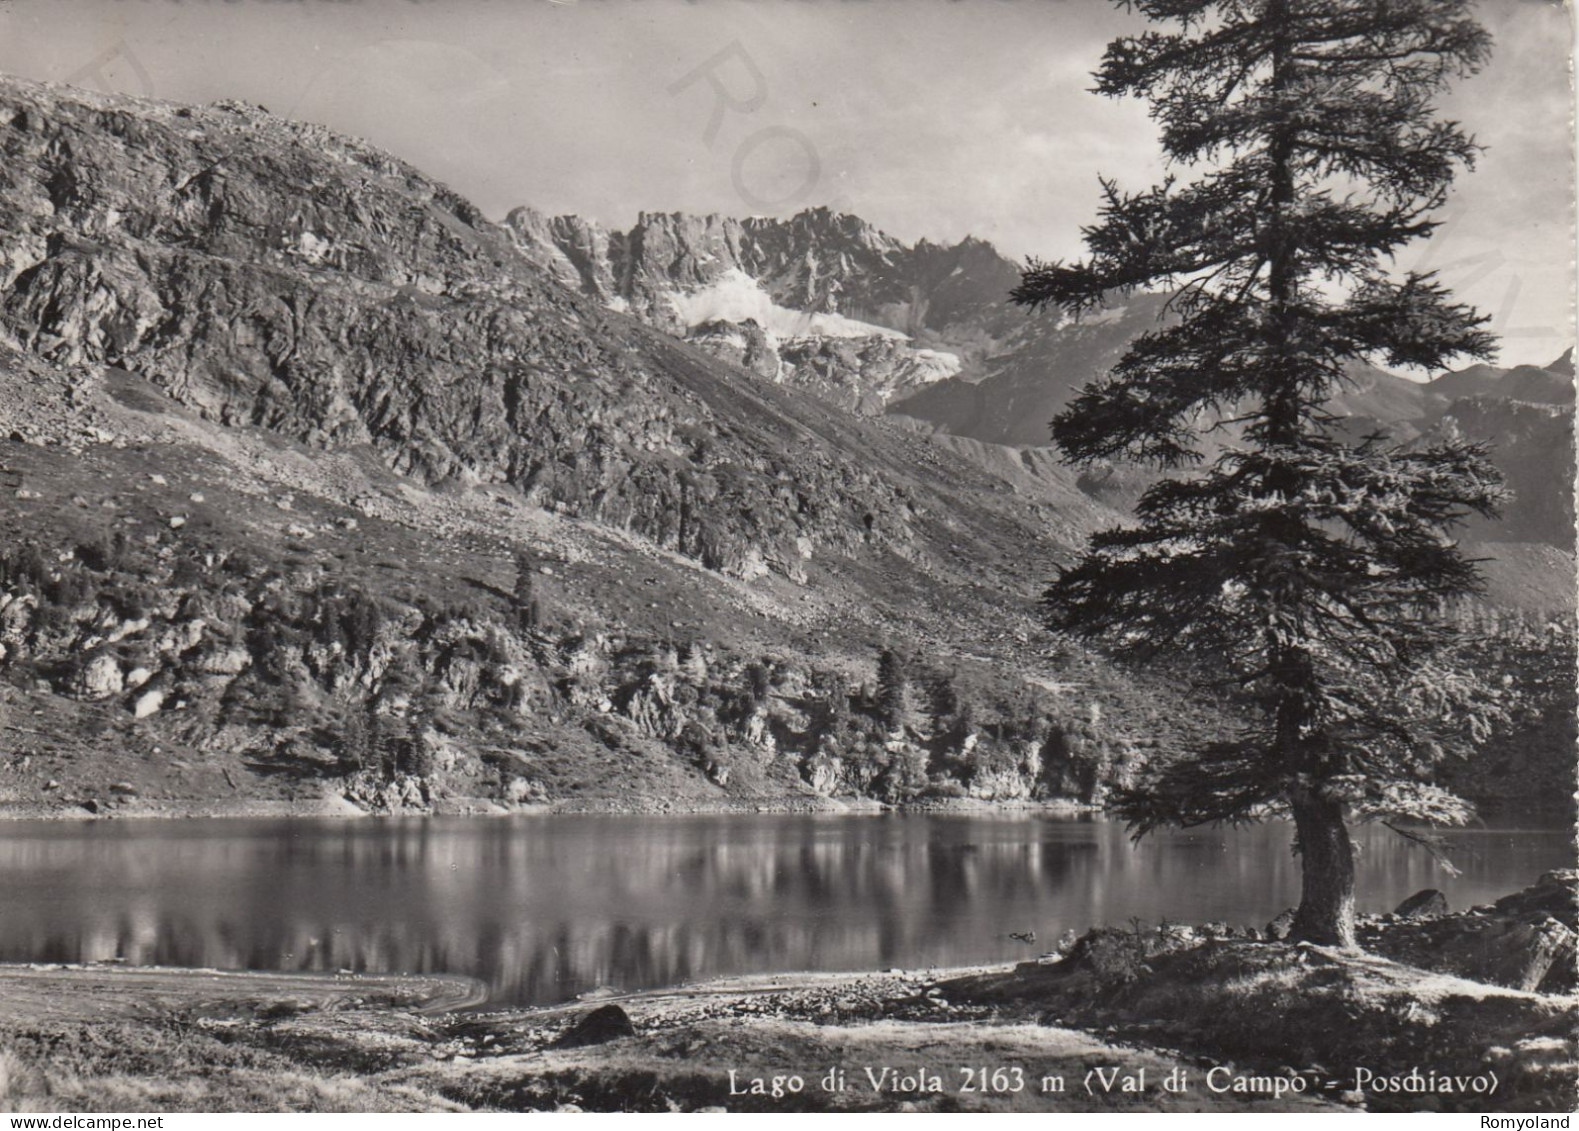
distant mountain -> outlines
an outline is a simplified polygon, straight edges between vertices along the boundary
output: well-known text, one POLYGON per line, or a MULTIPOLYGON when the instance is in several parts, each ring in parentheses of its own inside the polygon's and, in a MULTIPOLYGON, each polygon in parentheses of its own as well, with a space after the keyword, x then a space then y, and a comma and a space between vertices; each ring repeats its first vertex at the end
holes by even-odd
POLYGON ((888 405, 888 412, 916 417, 947 432, 987 442, 1024 446, 1044 446, 1050 444, 1050 421, 1086 383, 1102 375, 1120 360, 1133 338, 1157 326, 1164 314, 1165 296, 1142 294, 1076 321, 1051 312, 1031 314, 1018 310, 1010 330, 979 363, 975 380, 956 379, 937 383, 888 405))
POLYGON ((606 305, 694 343, 773 381, 808 388, 837 403, 869 414, 917 389, 951 378, 979 376, 979 364, 1023 321, 1003 300, 1019 271, 988 244, 971 238, 955 245, 903 244, 854 216, 814 208, 786 220, 646 213, 626 232, 610 231, 576 216, 547 217, 528 208, 518 208, 504 221, 522 253, 561 281, 606 305))
MULTIPOLYGON (((1345 384, 1325 406, 1346 434, 1355 437, 1382 431, 1401 443, 1432 435, 1485 440, 1514 493, 1501 521, 1471 523, 1471 537, 1501 542, 1540 541, 1571 553, 1574 548, 1574 382, 1572 349, 1548 366, 1519 365, 1508 370, 1480 364, 1418 383, 1363 364, 1350 367, 1345 384)), ((1036 447, 1049 444, 1051 422, 1083 385, 1113 367, 1134 337, 1156 326, 1165 315, 1163 296, 1143 295, 1077 322, 1048 315, 1029 316, 978 363, 976 379, 950 378, 888 403, 887 412, 911 417, 941 431, 996 444, 1036 447)), ((1126 508, 1152 476, 1141 470, 1120 465, 1087 472, 1080 481, 1093 497, 1126 508)), ((1231 438, 1228 432, 1204 439, 1208 449, 1231 438)))
POLYGON ((1512 497, 1497 520, 1473 519, 1468 526, 1468 537, 1491 542, 1541 542, 1570 553, 1575 549, 1575 393, 1572 348, 1547 366, 1521 365, 1510 368, 1477 365, 1441 375, 1420 387, 1425 392, 1415 412, 1401 419, 1381 419, 1401 435, 1404 429, 1417 430, 1427 438, 1469 439, 1489 443, 1493 460, 1503 472, 1512 497))
POLYGON ((1530 403, 1564 405, 1574 405, 1575 398, 1573 352, 1572 347, 1558 359, 1547 366, 1519 365, 1510 369, 1503 369, 1481 364, 1442 374, 1429 383, 1428 388, 1434 393, 1449 400, 1465 397, 1491 396, 1530 403))
POLYGON ((1467 535, 1478 540, 1504 542, 1543 542, 1572 553, 1575 545, 1575 471, 1574 410, 1571 406, 1492 395, 1476 395, 1456 399, 1431 422, 1427 437, 1476 440, 1490 443, 1493 460, 1503 472, 1512 497, 1497 520, 1472 519, 1467 535))
MULTIPOLYGON (((1085 384, 1113 367, 1133 339, 1166 319, 1166 296, 1142 293, 1075 321, 1052 312, 1027 313, 1006 302, 1020 269, 982 240, 908 246, 856 217, 815 208, 785 220, 644 213, 628 232, 609 231, 575 216, 548 217, 522 207, 505 221, 523 255, 584 295, 676 335, 771 382, 799 387, 859 413, 887 412, 941 433, 1019 449, 1048 446, 1050 421, 1085 384)), ((1384 431, 1402 443, 1443 431, 1489 441, 1516 491, 1504 523, 1475 529, 1501 541, 1530 540, 1573 549, 1572 495, 1535 471, 1573 465, 1573 441, 1562 431, 1574 404, 1572 350, 1549 366, 1472 366, 1422 383, 1357 364, 1327 407, 1351 436, 1384 431), (1556 412, 1533 414, 1520 406, 1547 406, 1556 412)), ((1150 476, 1117 465, 1086 472, 1078 481, 1093 499, 1126 508, 1150 476)))
MULTIPOLYGON (((1025 446, 1046 445, 1050 438, 1050 422, 1086 384, 1112 368, 1135 337, 1157 327, 1165 317, 1166 295, 1136 295, 1126 302, 1077 321, 1050 315, 1030 316, 979 364, 977 379, 941 381, 890 404, 887 411, 917 418, 943 430, 988 442, 1025 446)), ((1481 364, 1419 383, 1361 363, 1350 367, 1346 381, 1325 407, 1354 435, 1381 429, 1404 441, 1425 432, 1457 399, 1482 396, 1519 403, 1571 406, 1575 403, 1571 351, 1547 367, 1525 365, 1507 370, 1481 364)))

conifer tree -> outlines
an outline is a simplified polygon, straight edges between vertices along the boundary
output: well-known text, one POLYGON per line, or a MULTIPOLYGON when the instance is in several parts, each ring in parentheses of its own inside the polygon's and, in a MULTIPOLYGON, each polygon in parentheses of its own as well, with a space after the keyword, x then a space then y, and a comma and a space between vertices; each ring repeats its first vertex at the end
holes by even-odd
POLYGON ((425 719, 419 716, 402 720, 395 752, 395 768, 401 773, 418 777, 428 777, 433 774, 435 766, 434 752, 426 737, 425 719))
POLYGON ((1170 319, 1137 339, 1111 372, 1088 385, 1053 423, 1053 437, 1070 461, 1138 460, 1168 473, 1139 500, 1133 526, 1094 535, 1082 561, 1062 571, 1044 595, 1049 625, 1142 661, 1169 657, 1213 674, 1245 705, 1243 730, 1158 764, 1114 806, 1139 836, 1156 827, 1293 816, 1304 885, 1294 933, 1310 941, 1353 946, 1354 858, 1347 827, 1355 819, 1461 821, 1468 806, 1432 782, 1439 763, 1495 705, 1480 700, 1455 659, 1453 629, 1436 614, 1479 582, 1449 532, 1468 514, 1492 515, 1501 499, 1500 478, 1476 444, 1399 447, 1382 436, 1347 437, 1324 408, 1357 362, 1436 371, 1454 357, 1488 357, 1494 345, 1481 316, 1454 302, 1433 275, 1388 270, 1393 256, 1431 232, 1455 171, 1472 165, 1477 148, 1456 123, 1437 118, 1432 100, 1450 79, 1477 71, 1491 46, 1465 0, 1133 0, 1125 5, 1162 27, 1112 42, 1096 75, 1098 94, 1146 98, 1172 172, 1161 184, 1133 194, 1103 180, 1100 222, 1084 232, 1088 255, 1076 262, 1030 262, 1014 301, 1080 316, 1140 288, 1170 291, 1170 319), (1202 438, 1212 427, 1225 441, 1214 458, 1202 438))
POLYGON ((373 742, 366 708, 360 704, 352 704, 345 712, 336 745, 340 763, 349 770, 362 770, 368 766, 372 758, 373 742))
POLYGON ((542 625, 543 613, 540 599, 537 594, 535 581, 536 567, 530 555, 520 551, 515 558, 516 573, 512 591, 512 601, 515 608, 518 626, 524 632, 534 631, 542 625))
POLYGON ((754 661, 747 664, 745 671, 745 693, 748 705, 747 713, 753 712, 767 701, 772 690, 771 671, 766 662, 754 661))
POLYGON ((930 686, 930 701, 931 729, 934 736, 944 735, 950 732, 961 709, 962 701, 957 688, 953 671, 935 678, 930 686))
POLYGON ((366 715, 367 755, 365 766, 372 771, 377 781, 386 783, 393 780, 398 770, 398 754, 399 730, 398 721, 387 715, 381 714, 370 704, 366 715))
POLYGON ((885 647, 879 655, 875 699, 877 716, 889 731, 901 730, 909 722, 911 710, 909 661, 905 655, 894 647, 885 647))
POLYGON ((848 735, 851 718, 849 680, 840 672, 836 671, 829 675, 823 729, 837 741, 843 741, 848 735))

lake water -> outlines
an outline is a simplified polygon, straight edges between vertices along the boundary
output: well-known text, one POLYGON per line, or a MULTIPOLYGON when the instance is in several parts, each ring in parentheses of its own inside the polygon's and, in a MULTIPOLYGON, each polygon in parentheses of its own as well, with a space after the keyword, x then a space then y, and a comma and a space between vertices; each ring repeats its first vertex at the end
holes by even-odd
MULTIPOLYGON (((1134 846, 1118 824, 1091 817, 737 815, 692 817, 579 816, 491 819, 0 822, 0 961, 124 960, 130 963, 283 970, 465 973, 484 979, 499 1003, 551 1003, 600 986, 634 989, 738 972, 945 966, 1028 958, 1047 950, 1064 929, 1165 919, 1260 924, 1298 899, 1298 873, 1286 825, 1157 834, 1134 846), (1034 930, 1034 946, 1007 936, 1034 930)), ((1455 909, 1490 901, 1574 860, 1569 830, 1463 830, 1451 835, 1462 876, 1446 875, 1426 854, 1382 828, 1360 830, 1360 909, 1385 911, 1424 886, 1441 888, 1455 909)))

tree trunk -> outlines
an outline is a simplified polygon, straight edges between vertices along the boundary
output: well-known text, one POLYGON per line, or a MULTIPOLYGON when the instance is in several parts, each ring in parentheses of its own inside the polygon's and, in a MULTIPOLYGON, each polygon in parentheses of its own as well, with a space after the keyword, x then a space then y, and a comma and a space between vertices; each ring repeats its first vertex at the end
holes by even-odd
POLYGON ((1291 799, 1297 838, 1296 846, 1301 860, 1302 892, 1291 934, 1292 939, 1345 948, 1355 948, 1354 903, 1355 880, 1353 850, 1340 805, 1304 794, 1291 799))

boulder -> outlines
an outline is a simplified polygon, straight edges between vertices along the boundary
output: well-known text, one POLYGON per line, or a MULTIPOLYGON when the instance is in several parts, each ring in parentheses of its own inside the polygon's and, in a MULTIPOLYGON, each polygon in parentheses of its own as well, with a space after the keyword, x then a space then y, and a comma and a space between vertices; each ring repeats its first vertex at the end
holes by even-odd
POLYGON ((252 658, 245 648, 238 646, 215 646, 205 651, 195 665, 196 670, 204 674, 223 675, 235 675, 245 670, 252 662, 252 658))
POLYGON ((1556 968, 1553 986, 1565 980, 1572 985, 1576 932, 1554 919, 1547 917, 1539 922, 1491 920, 1483 929, 1466 931, 1445 942, 1440 949, 1441 964, 1449 970, 1477 980, 1528 991, 1542 989, 1556 968))
POLYGON ((1575 987, 1579 937, 1574 925, 1574 888, 1579 876, 1571 870, 1544 874, 1535 885, 1486 906, 1455 914, 1388 915, 1360 926, 1362 947, 1404 963, 1493 984, 1546 993, 1570 993, 1575 987))
POLYGON ((1448 914, 1448 905, 1445 895, 1437 889, 1423 889, 1401 902, 1393 913, 1400 918, 1421 918, 1438 916, 1448 914))
POLYGON ((634 1025, 624 1010, 616 1004, 607 1004, 596 1009, 582 1017, 555 1042, 555 1048, 575 1048, 601 1044, 624 1037, 634 1036, 636 1032, 634 1025))
POLYGON ((1579 988, 1579 933, 1565 927, 1566 935, 1558 940, 1553 950, 1552 960, 1545 975, 1535 987, 1538 992, 1571 995, 1579 988))
POLYGON ((119 663, 113 655, 100 654, 83 666, 74 680, 74 690, 79 697, 93 700, 106 698, 123 690, 124 680, 119 663))
POLYGON ((1099 984, 1126 984, 1135 980, 1146 970, 1145 961, 1148 956, 1146 942, 1134 933, 1117 928, 1099 927, 1093 929, 1078 939, 1062 963, 1065 970, 1089 972, 1099 984))
POLYGON ((152 688, 137 696, 133 703, 133 711, 134 717, 140 719, 148 717, 158 712, 161 708, 166 697, 166 692, 159 688, 152 688))
POLYGON ((1493 906, 1498 914, 1522 918, 1541 915, 1550 916, 1574 930, 1579 930, 1579 870, 1561 870, 1544 873, 1532 887, 1499 899, 1493 906))
POLYGON ((805 779, 816 793, 823 796, 832 796, 839 787, 843 766, 842 759, 825 750, 820 750, 806 762, 804 769, 805 779))
POLYGON ((1264 936, 1269 941, 1285 941, 1291 936, 1294 922, 1296 917, 1296 909, 1290 908, 1282 912, 1269 922, 1264 929, 1264 936))

